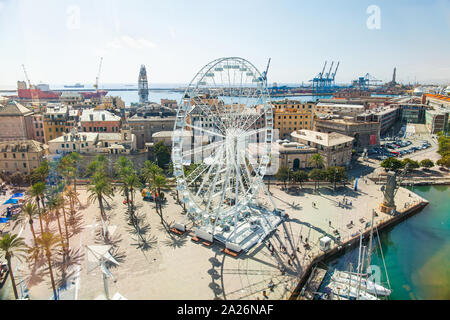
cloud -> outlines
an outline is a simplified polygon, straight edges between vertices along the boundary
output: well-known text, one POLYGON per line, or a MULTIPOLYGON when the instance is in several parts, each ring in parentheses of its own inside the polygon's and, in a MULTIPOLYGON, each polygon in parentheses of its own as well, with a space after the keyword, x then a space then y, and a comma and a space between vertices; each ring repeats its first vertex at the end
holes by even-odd
POLYGON ((127 35, 123 35, 113 39, 112 41, 108 42, 107 47, 109 49, 120 49, 124 48, 139 49, 148 49, 155 48, 156 44, 144 38, 135 38, 131 36, 127 35))

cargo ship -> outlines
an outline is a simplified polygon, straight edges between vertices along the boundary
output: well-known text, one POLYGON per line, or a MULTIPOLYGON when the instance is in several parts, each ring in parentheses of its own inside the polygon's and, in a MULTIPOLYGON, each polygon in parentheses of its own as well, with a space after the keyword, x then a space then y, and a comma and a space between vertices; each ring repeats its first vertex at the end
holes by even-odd
POLYGON ((98 90, 100 91, 88 92, 78 92, 86 99, 98 98, 98 99, 102 98, 107 95, 108 91, 102 90, 98 90))
POLYGON ((35 88, 33 89, 19 89, 17 90, 18 94, 18 97, 22 99, 59 99, 61 94, 61 92, 47 91, 43 91, 39 89, 35 88))

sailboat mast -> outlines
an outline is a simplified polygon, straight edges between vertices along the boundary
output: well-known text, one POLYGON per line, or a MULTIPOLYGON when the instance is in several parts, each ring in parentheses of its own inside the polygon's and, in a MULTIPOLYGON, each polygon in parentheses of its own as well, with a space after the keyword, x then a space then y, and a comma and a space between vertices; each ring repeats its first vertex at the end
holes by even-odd
POLYGON ((367 260, 367 266, 370 267, 371 261, 372 251, 373 233, 374 216, 375 210, 373 209, 372 211, 371 226, 370 236, 369 245, 367 260))
POLYGON ((366 246, 363 247, 363 252, 362 256, 361 263, 360 271, 358 277, 359 275, 359 280, 357 292, 357 300, 359 300, 361 286, 362 274, 364 262, 365 254, 366 250, 366 246))

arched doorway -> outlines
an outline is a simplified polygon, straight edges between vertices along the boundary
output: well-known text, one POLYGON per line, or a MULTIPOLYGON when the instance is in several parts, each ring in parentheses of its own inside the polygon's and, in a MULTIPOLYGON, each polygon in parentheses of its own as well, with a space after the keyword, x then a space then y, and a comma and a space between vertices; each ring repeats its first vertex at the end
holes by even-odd
POLYGON ((300 167, 300 161, 297 157, 295 160, 294 158, 293 165, 293 170, 298 170, 300 167))

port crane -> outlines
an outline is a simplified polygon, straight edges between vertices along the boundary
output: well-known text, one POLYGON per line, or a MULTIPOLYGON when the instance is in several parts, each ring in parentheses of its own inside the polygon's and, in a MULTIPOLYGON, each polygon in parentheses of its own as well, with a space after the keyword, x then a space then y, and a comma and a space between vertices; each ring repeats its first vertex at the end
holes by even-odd
POLYGON ((22 64, 22 66, 29 89, 31 94, 32 100, 32 105, 38 105, 39 103, 39 99, 38 95, 35 90, 34 86, 32 85, 27 73, 26 69, 24 64, 22 64))
POLYGON ((96 90, 96 92, 98 92, 99 80, 99 79, 101 72, 103 57, 102 58, 101 56, 100 61, 98 72, 96 79, 96 81, 94 85, 94 87, 96 90))

